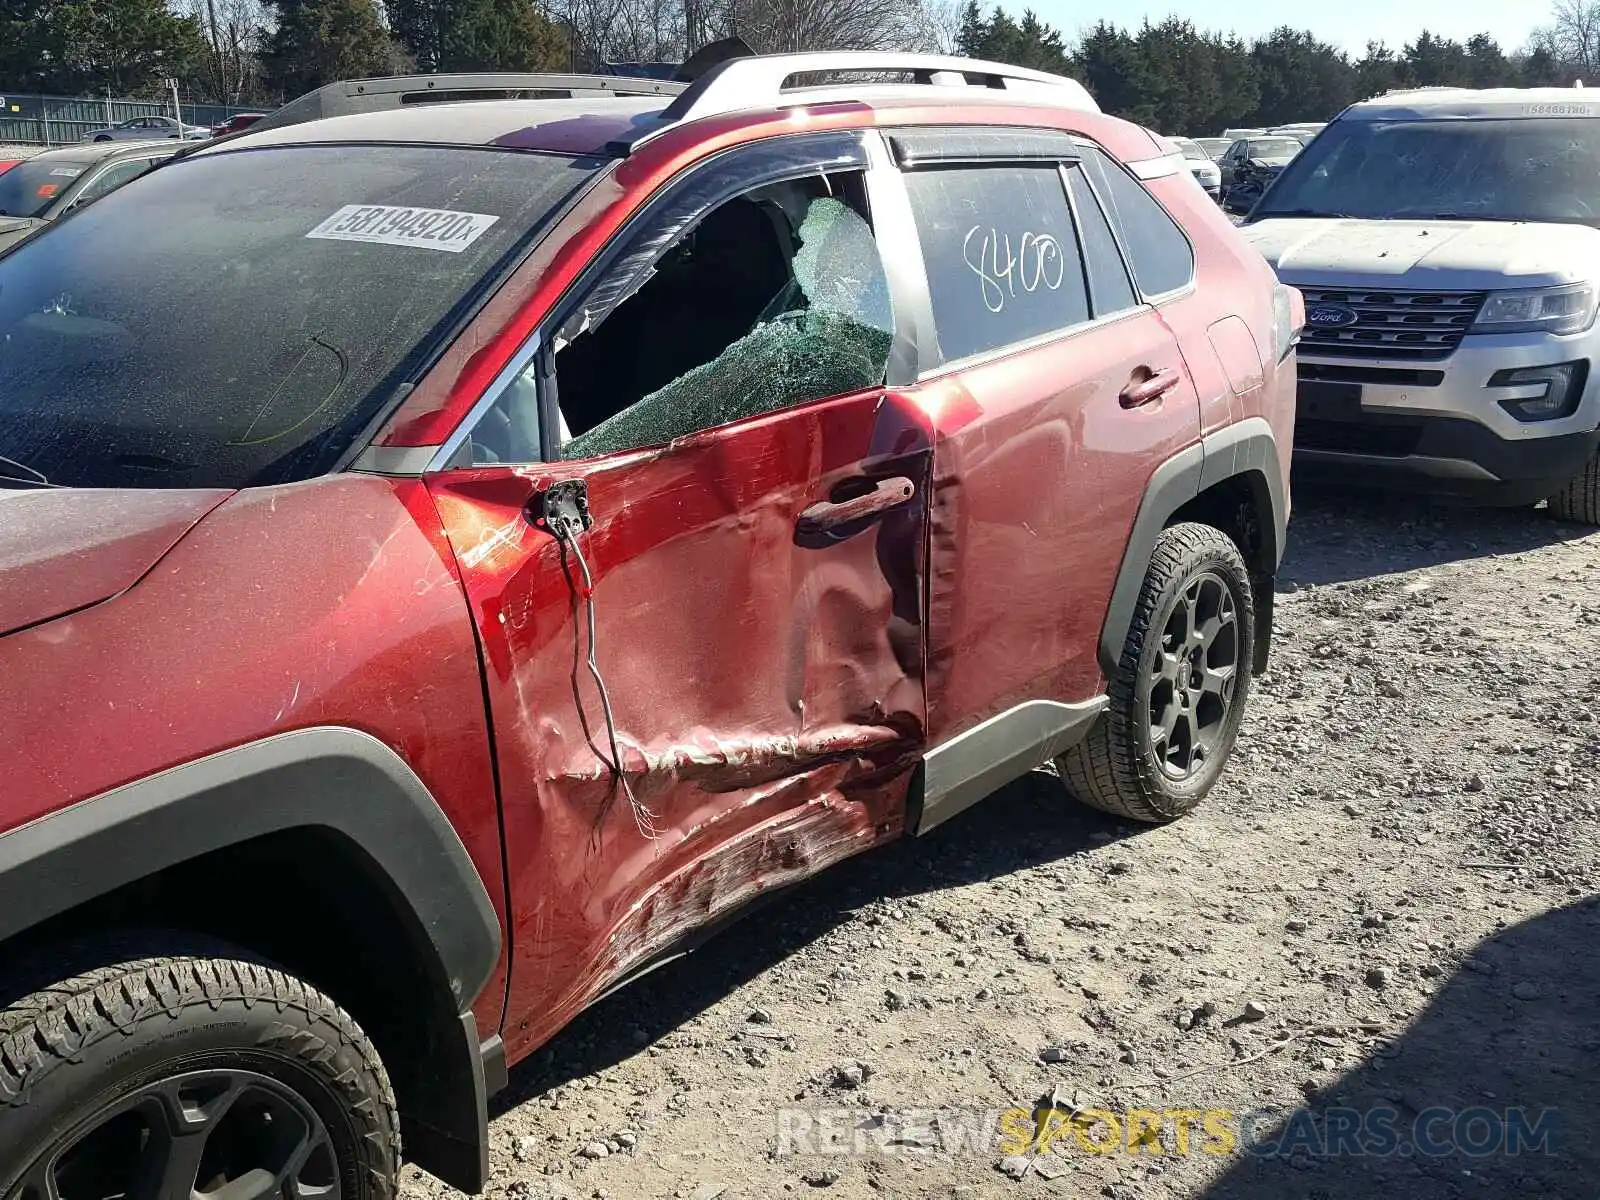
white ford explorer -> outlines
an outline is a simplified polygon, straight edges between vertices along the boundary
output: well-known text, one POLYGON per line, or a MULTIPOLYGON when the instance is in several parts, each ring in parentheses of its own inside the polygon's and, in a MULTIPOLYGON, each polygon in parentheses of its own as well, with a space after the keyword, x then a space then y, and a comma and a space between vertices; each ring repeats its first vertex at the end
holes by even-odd
POLYGON ((1296 465, 1332 469, 1345 481, 1421 488, 1468 500, 1513 505, 1549 498, 1555 515, 1600 525, 1600 370, 1600 329, 1595 322, 1600 283, 1600 92, 1577 89, 1426 89, 1392 94, 1348 108, 1280 175, 1250 215, 1242 231, 1306 301, 1306 329, 1300 349, 1296 465))

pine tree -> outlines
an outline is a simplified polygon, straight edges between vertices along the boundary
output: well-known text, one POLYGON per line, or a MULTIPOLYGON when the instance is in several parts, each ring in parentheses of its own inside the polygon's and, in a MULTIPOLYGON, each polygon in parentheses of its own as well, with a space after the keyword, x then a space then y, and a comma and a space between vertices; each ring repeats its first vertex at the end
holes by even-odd
POLYGON ((396 67, 397 53, 372 0, 273 0, 279 20, 263 60, 268 86, 288 99, 339 79, 360 78, 388 73, 396 67))
POLYGON ((386 9, 393 32, 415 58, 420 68, 427 71, 516 70, 547 70, 566 66, 566 41, 560 30, 538 10, 532 0, 387 0, 386 9))

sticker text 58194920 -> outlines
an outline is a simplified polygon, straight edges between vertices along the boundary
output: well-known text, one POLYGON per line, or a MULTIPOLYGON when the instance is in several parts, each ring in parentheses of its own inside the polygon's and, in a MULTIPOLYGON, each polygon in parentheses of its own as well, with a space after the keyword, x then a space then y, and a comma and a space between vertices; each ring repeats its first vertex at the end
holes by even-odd
POLYGON ((346 205, 339 209, 306 234, 307 238, 417 247, 453 253, 460 252, 471 245, 500 218, 494 215, 400 206, 366 205, 346 205))

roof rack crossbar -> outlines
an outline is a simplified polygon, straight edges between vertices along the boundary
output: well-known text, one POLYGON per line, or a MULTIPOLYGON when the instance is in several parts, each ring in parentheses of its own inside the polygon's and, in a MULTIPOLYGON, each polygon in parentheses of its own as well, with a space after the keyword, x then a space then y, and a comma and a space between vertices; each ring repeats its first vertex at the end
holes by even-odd
POLYGON ((1075 108, 1099 111, 1083 84, 1067 77, 999 63, 948 56, 878 52, 837 51, 753 56, 733 59, 716 66, 688 87, 662 114, 663 122, 685 121, 752 108, 784 105, 785 82, 798 74, 881 73, 911 74, 913 85, 946 87, 967 85, 1025 91, 1052 89, 1051 99, 1075 108))
POLYGON ((686 90, 684 83, 641 77, 606 75, 495 72, 408 75, 339 81, 293 99, 252 126, 252 132, 340 115, 390 110, 413 104, 437 103, 460 98, 488 99, 528 92, 632 96, 675 96, 686 90))

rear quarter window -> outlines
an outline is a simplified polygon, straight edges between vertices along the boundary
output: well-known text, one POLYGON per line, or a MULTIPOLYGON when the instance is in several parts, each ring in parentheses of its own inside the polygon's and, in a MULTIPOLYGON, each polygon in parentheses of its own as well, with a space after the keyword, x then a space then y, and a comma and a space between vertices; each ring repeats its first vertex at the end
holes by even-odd
POLYGON ((1159 296, 1186 288, 1192 281, 1195 267, 1193 250, 1185 233, 1163 207, 1127 170, 1097 147, 1083 147, 1083 163, 1104 203, 1110 220, 1128 254, 1136 281, 1145 296, 1159 296))
POLYGON ((909 172, 906 181, 925 260, 940 346, 946 359, 960 359, 1024 341, 1087 321, 1090 311, 1081 258, 1061 174, 1055 162, 1036 165, 933 167, 909 172))

